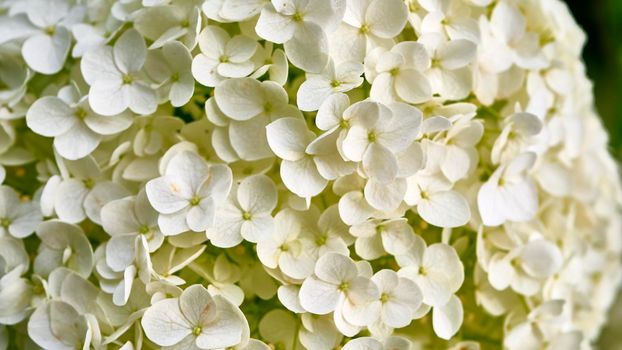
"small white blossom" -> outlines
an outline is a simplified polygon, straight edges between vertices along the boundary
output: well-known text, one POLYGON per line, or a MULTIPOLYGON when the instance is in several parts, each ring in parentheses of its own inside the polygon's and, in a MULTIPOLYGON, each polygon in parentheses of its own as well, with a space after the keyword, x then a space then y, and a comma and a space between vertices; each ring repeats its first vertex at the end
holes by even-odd
POLYGON ((214 349, 230 347, 248 342, 249 334, 248 323, 239 309, 221 296, 212 296, 202 285, 193 285, 185 289, 179 297, 161 300, 155 303, 146 310, 141 322, 147 337, 160 346, 195 347, 201 349, 214 349))
POLYGON ((85 80, 90 86, 88 97, 90 107, 97 113, 106 116, 110 116, 122 113, 128 108, 135 113, 145 115, 155 112, 157 105, 156 95, 150 81, 146 78, 143 68, 147 55, 147 48, 143 37, 135 29, 129 29, 122 34, 113 47, 105 46, 93 51, 89 51, 82 57, 81 68, 85 80))
POLYGON ((231 170, 227 166, 221 165, 209 165, 198 155, 189 151, 182 151, 172 157, 168 163, 162 176, 147 183, 146 192, 152 206, 159 212, 158 223, 160 229, 164 235, 176 235, 189 230, 200 232, 213 225, 216 206, 224 201, 230 190, 232 182, 231 170))

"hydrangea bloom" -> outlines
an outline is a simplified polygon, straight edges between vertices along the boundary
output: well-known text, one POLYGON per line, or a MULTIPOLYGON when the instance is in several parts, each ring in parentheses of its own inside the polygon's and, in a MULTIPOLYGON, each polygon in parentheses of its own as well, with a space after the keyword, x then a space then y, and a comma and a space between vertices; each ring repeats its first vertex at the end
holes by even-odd
POLYGON ((607 136, 592 107, 591 86, 579 57, 586 38, 560 0, 9 0, 0 2, 0 349, 92 349, 380 350, 445 349, 589 349, 597 338, 619 282, 622 251, 622 190, 615 161, 607 152, 607 136))

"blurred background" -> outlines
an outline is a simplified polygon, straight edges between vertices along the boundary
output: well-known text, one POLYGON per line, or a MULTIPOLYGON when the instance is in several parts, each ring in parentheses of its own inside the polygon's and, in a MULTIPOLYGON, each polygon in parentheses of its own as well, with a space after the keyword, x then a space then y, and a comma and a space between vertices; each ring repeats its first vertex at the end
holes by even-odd
MULTIPOLYGON (((620 162, 622 158, 622 0, 565 0, 577 21, 587 34, 588 41, 583 53, 587 68, 588 75, 594 83, 595 100, 597 109, 604 123, 610 134, 610 151, 620 162)), ((611 311, 608 325, 604 330, 596 347, 602 350, 622 350, 622 292, 611 311)))

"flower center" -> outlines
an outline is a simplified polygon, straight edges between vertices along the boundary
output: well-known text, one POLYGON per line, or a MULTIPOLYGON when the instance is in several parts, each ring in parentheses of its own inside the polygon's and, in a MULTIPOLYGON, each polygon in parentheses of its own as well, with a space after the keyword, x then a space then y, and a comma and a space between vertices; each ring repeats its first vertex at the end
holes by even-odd
POLYGON ((368 141, 371 142, 375 142, 377 140, 377 136, 375 132, 373 131, 372 131, 368 133, 368 141))
POLYGON ((295 22, 299 22, 303 21, 303 15, 299 12, 298 11, 293 14, 292 19, 295 22))
POLYGON ((396 67, 396 68, 391 69, 389 72, 391 76, 395 76, 398 75, 399 72, 399 68, 396 67))
POLYGON ((364 35, 369 33, 370 31, 369 25, 365 23, 360 27, 359 32, 360 34, 364 34, 364 35))
POLYGON ((501 178, 499 178, 498 182, 498 186, 502 187, 503 186, 505 185, 505 180, 502 176, 501 178))
POLYGON ((348 120, 342 119, 341 119, 339 123, 339 126, 344 129, 348 129, 350 126, 350 122, 348 120))
POLYGON ((84 179, 83 182, 86 188, 91 189, 95 186, 95 181, 91 179, 84 179))
POLYGON ((243 220, 248 221, 251 219, 251 214, 248 212, 246 211, 242 213, 242 216, 243 220))
POLYGON ((199 204, 201 200, 201 198, 197 196, 193 196, 190 200, 190 202, 189 200, 191 206, 195 206, 199 205, 199 204))
POLYGON ((283 243, 280 247, 279 245, 279 249, 283 252, 287 252, 289 251, 289 247, 288 245, 284 243, 284 245, 283 243))
POLYGON ((382 303, 386 303, 388 300, 389 302, 390 296, 386 293, 382 293, 380 297, 380 300, 382 303))
POLYGON ((323 246, 326 242, 328 237, 321 235, 317 237, 315 241, 318 246, 323 246))
POLYGON ((427 274, 427 272, 425 268, 426 267, 420 266, 418 270, 419 275, 426 276, 427 274))
POLYGON ((331 87, 336 88, 340 86, 341 84, 341 82, 337 80, 332 80, 330 83, 331 87))
POLYGON ((264 105, 264 112, 269 113, 273 110, 273 106, 270 102, 266 102, 264 105))
POLYGON ((192 330, 192 334, 195 336, 199 336, 201 334, 202 330, 203 329, 199 326, 194 326, 192 330))
POLYGON ((349 283, 347 282, 343 282, 338 286, 338 290, 343 292, 347 291, 349 287, 349 283))
POLYGON ((53 25, 49 25, 51 26, 47 26, 44 30, 47 35, 51 36, 55 34, 56 30, 55 26, 53 25))
POLYGON ((225 63, 229 61, 229 57, 226 55, 222 55, 219 57, 219 61, 222 63, 225 63))
POLYGON ((5 227, 3 228, 8 228, 10 226, 11 222, 8 218, 0 218, 0 226, 5 227))
POLYGON ((147 225, 143 225, 139 227, 139 233, 141 234, 145 234, 149 233, 150 230, 148 226, 147 225))
POLYGON ((179 73, 175 72, 171 77, 171 79, 174 83, 175 82, 179 81, 179 73))
POLYGON ((75 112, 75 116, 80 119, 84 119, 87 115, 87 111, 85 109, 81 108, 77 108, 77 110, 75 112))
POLYGON ((122 78, 123 84, 127 85, 132 84, 132 83, 134 80, 132 76, 128 74, 124 74, 122 78))

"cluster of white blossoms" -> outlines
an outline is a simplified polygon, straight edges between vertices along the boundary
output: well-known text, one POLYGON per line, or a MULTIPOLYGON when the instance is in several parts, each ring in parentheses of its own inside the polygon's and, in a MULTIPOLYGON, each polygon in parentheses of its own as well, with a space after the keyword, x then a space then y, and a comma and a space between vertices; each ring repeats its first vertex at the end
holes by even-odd
POLYGON ((585 38, 561 0, 0 0, 0 349, 104 349, 371 350, 459 349, 558 350, 589 349, 597 338, 622 276, 622 191, 616 163, 607 151, 608 137, 594 109, 592 87, 580 57, 585 38))

